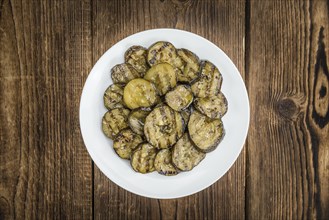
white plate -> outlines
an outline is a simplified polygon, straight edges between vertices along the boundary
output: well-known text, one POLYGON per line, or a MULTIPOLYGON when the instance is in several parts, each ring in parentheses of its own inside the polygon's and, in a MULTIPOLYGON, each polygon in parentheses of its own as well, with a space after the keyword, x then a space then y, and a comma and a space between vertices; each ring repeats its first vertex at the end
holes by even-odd
POLYGON ((237 158, 243 147, 247 134, 249 123, 249 104, 247 92, 243 81, 238 70, 233 63, 225 53, 215 45, 209 41, 195 34, 181 30, 171 29, 153 29, 134 34, 122 40, 109 49, 97 62, 91 71, 84 86, 80 102, 80 126, 85 145, 94 162, 107 177, 121 187, 131 192, 145 197, 166 199, 187 196, 202 190, 213 184, 227 172, 237 158), (163 176, 155 172, 148 174, 140 174, 135 172, 130 166, 129 162, 118 157, 112 147, 112 141, 105 137, 101 129, 101 121, 106 109, 103 104, 103 94, 106 89, 112 82, 110 75, 110 71, 113 66, 124 61, 124 53, 131 45, 140 45, 147 47, 157 41, 170 41, 176 48, 186 48, 192 51, 201 59, 205 59, 210 61, 216 65, 222 74, 223 78, 222 92, 224 93, 228 101, 228 112, 223 118, 226 134, 223 140, 213 152, 207 154, 205 159, 191 171, 187 172, 183 172, 175 176, 163 176))

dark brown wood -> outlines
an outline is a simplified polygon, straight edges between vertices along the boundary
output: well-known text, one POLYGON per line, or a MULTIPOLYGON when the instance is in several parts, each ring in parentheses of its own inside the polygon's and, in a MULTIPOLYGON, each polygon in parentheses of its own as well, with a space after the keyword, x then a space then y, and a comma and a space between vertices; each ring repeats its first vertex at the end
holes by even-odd
POLYGON ((162 0, 94 0, 73 1, 51 0, 0 0, 0 124, 0 219, 250 219, 329 219, 329 32, 329 2, 325 0, 162 0), (89 72, 96 61, 104 52, 118 41, 131 34, 148 29, 165 27, 182 29, 193 32, 209 39, 225 51, 237 66, 246 83, 250 98, 251 110, 250 128, 246 145, 240 156, 228 173, 212 186, 194 195, 180 199, 162 200, 144 198, 126 191, 107 179, 92 162, 84 146, 79 128, 79 102, 82 89, 89 72))
MULTIPOLYGON (((118 41, 131 34, 151 28, 177 28, 187 30, 198 34, 210 40, 220 47, 230 56, 244 76, 244 66, 245 2, 228 0, 214 1, 186 1, 170 0, 162 1, 158 0, 150 1, 93 1, 93 58, 94 62, 109 48, 118 41)), ((159 200, 143 198, 125 191, 110 181, 95 167, 94 215, 96 219, 161 219, 244 219, 245 193, 244 189, 245 183, 245 151, 243 151, 232 169, 219 181, 204 191, 185 198, 170 200, 159 200)))
POLYGON ((0 119, 1 123, 0 136, 0 219, 75 219, 92 218, 92 173, 91 160, 83 144, 79 128, 78 112, 80 96, 84 82, 92 65, 91 54, 90 2, 66 1, 16 1, 2 0, 0 7, 0 104, 0 119))
POLYGON ((329 172, 328 168, 329 160, 329 76, 328 72, 329 32, 329 1, 261 1, 251 0, 250 5, 250 28, 247 35, 249 47, 246 54, 247 60, 247 80, 251 106, 251 124, 248 138, 246 195, 247 199, 246 214, 249 219, 329 219, 329 172))

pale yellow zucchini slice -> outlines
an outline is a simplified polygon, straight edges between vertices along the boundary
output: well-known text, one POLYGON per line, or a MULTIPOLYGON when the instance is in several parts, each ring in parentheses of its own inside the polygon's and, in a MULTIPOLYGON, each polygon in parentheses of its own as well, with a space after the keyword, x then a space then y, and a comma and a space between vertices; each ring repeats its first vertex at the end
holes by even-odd
POLYGON ((144 79, 140 78, 132 80, 125 86, 124 91, 124 102, 128 108, 133 109, 139 108, 142 107, 148 107, 152 106, 157 103, 159 99, 156 88, 155 87, 152 83, 144 79))
POLYGON ((145 79, 153 83, 156 87, 160 94, 160 95, 164 95, 165 94, 177 85, 177 78, 174 69, 170 64, 166 63, 161 63, 153 66, 148 70, 144 77, 144 79, 145 79))

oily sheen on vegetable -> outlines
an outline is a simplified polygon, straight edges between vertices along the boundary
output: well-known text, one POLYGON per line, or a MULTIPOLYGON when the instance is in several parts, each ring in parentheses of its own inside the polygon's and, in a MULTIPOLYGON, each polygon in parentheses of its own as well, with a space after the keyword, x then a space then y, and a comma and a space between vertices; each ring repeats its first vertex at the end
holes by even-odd
POLYGON ((113 141, 113 149, 120 158, 130 160, 130 164, 133 170, 143 174, 155 171, 162 175, 171 176, 184 172, 190 171, 204 160, 207 153, 215 150, 224 137, 225 132, 223 123, 221 119, 228 110, 228 102, 221 90, 221 86, 223 79, 219 70, 211 61, 200 60, 198 56, 186 48, 176 48, 172 43, 164 41, 154 42, 149 48, 138 45, 130 46, 124 54, 124 63, 120 63, 112 67, 110 75, 114 84, 108 86, 103 96, 104 105, 108 111, 104 114, 101 127, 105 135, 113 141))

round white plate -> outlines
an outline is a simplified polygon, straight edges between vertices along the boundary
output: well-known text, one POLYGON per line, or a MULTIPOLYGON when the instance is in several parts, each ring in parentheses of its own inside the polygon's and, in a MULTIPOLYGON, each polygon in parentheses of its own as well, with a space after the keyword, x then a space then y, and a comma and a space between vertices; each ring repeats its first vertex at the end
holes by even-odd
POLYGON ((180 30, 172 29, 153 29, 134 34, 120 41, 103 54, 92 69, 84 86, 80 102, 80 123, 81 131, 85 145, 94 162, 107 177, 121 187, 131 192, 145 197, 165 199, 182 197, 193 194, 206 188, 211 185, 224 175, 234 163, 242 149, 246 138, 249 124, 249 104, 247 92, 243 81, 238 70, 226 54, 214 44, 204 38, 192 33, 180 30), (102 133, 101 122, 103 115, 107 111, 103 104, 103 94, 106 89, 112 82, 110 75, 110 71, 113 66, 124 61, 124 53, 131 45, 141 45, 147 48, 156 41, 168 41, 174 44, 175 48, 185 48, 190 50, 196 54, 200 59, 205 59, 210 61, 216 65, 222 74, 223 78, 222 91, 225 95, 228 101, 228 111, 222 120, 225 128, 226 134, 224 138, 217 148, 212 152, 207 154, 204 160, 190 172, 183 172, 175 176, 164 176, 155 172, 148 174, 141 174, 134 171, 127 160, 123 160, 117 156, 112 147, 113 142, 102 133))

